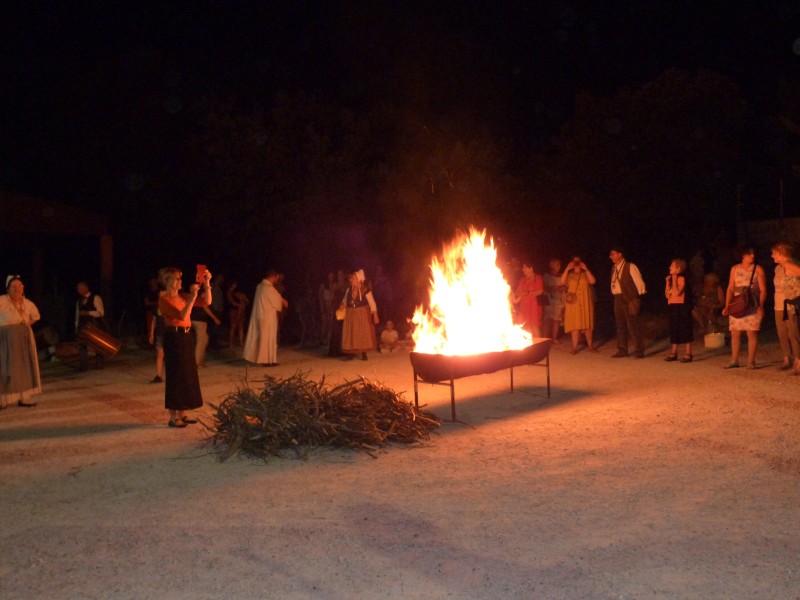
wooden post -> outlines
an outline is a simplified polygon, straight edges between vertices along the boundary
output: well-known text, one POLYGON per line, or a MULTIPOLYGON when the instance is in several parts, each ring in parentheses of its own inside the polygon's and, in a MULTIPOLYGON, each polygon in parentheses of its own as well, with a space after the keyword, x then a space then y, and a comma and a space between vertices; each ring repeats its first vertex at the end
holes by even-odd
POLYGON ((113 237, 109 234, 102 234, 99 239, 100 261, 100 294, 103 300, 107 320, 110 327, 113 321, 112 317, 113 311, 112 282, 113 284, 113 237))

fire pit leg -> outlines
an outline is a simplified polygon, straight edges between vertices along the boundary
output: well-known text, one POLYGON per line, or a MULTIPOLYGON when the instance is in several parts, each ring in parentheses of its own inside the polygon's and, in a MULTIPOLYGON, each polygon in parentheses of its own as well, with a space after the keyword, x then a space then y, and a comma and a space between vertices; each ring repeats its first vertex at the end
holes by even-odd
POLYGON ((546 363, 547 385, 547 398, 550 398, 551 389, 550 378, 550 368, 549 351, 546 358, 546 363))
POLYGON ((451 378, 450 381, 451 403, 451 413, 452 421, 455 422, 456 420, 455 396, 454 393, 454 379, 451 378))
POLYGON ((414 394, 415 406, 418 410, 419 407, 418 390, 418 378, 416 370, 413 371, 414 381, 414 394))

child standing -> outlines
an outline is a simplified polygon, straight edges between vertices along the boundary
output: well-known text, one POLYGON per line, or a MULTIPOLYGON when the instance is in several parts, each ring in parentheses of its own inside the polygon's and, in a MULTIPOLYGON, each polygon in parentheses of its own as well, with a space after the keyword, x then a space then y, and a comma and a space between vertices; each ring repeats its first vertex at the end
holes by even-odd
POLYGON ((691 292, 688 288, 688 283, 685 274, 687 265, 683 259, 676 258, 670 263, 669 274, 666 278, 665 295, 668 301, 670 340, 672 345, 670 354, 663 360, 670 362, 678 360, 678 345, 685 344, 685 353, 679 362, 686 363, 693 361, 691 346, 693 339, 693 329, 691 311, 691 292))

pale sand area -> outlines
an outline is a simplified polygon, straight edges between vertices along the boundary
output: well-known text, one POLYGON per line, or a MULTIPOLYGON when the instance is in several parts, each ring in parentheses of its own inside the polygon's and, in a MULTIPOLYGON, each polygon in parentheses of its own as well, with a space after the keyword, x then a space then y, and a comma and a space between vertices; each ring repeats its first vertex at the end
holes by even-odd
MULTIPOLYGON (((645 360, 611 359, 612 343, 597 354, 568 355, 563 344, 551 351, 553 394, 546 399, 543 368, 516 368, 516 393, 508 393, 508 372, 457 380, 458 417, 471 425, 446 423, 428 446, 414 448, 390 447, 375 459, 358 452, 320 451, 306 461, 286 458, 264 463, 235 459, 222 464, 202 446, 202 428, 168 429, 163 408, 163 386, 147 384, 153 373, 149 353, 128 350, 101 370, 78 375, 63 366, 45 368, 45 390, 36 409, 13 408, 0 412, 0 476, 2 548, 0 598, 553 598, 800 598, 800 379, 775 370, 778 348, 768 343, 760 352, 761 370, 723 371, 728 353, 697 348, 692 364, 664 363, 662 341, 645 360)), ((286 376, 299 369, 335 382, 362 375, 403 391, 412 399, 412 373, 407 354, 372 355, 369 361, 344 362, 281 348, 281 366, 268 372, 286 376)), ((201 376, 206 402, 215 402, 244 379, 244 362, 212 358, 201 376)), ((421 400, 443 418, 449 418, 449 390, 422 384, 421 400)), ((268 371, 257 367, 246 372, 255 380, 268 371)))

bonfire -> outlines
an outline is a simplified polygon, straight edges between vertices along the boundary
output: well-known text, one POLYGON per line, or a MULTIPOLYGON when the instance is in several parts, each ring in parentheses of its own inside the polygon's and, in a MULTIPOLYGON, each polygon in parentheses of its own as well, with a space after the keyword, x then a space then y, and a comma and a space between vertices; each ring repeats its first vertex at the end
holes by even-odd
POLYGON ((532 344, 532 336, 519 325, 514 323, 510 295, 510 288, 497 264, 497 252, 492 239, 486 240, 486 232, 471 227, 468 234, 461 233, 450 243, 443 247, 443 256, 432 258, 430 296, 428 309, 418 306, 412 320, 415 326, 413 336, 416 352, 456 356, 524 349, 532 344))

